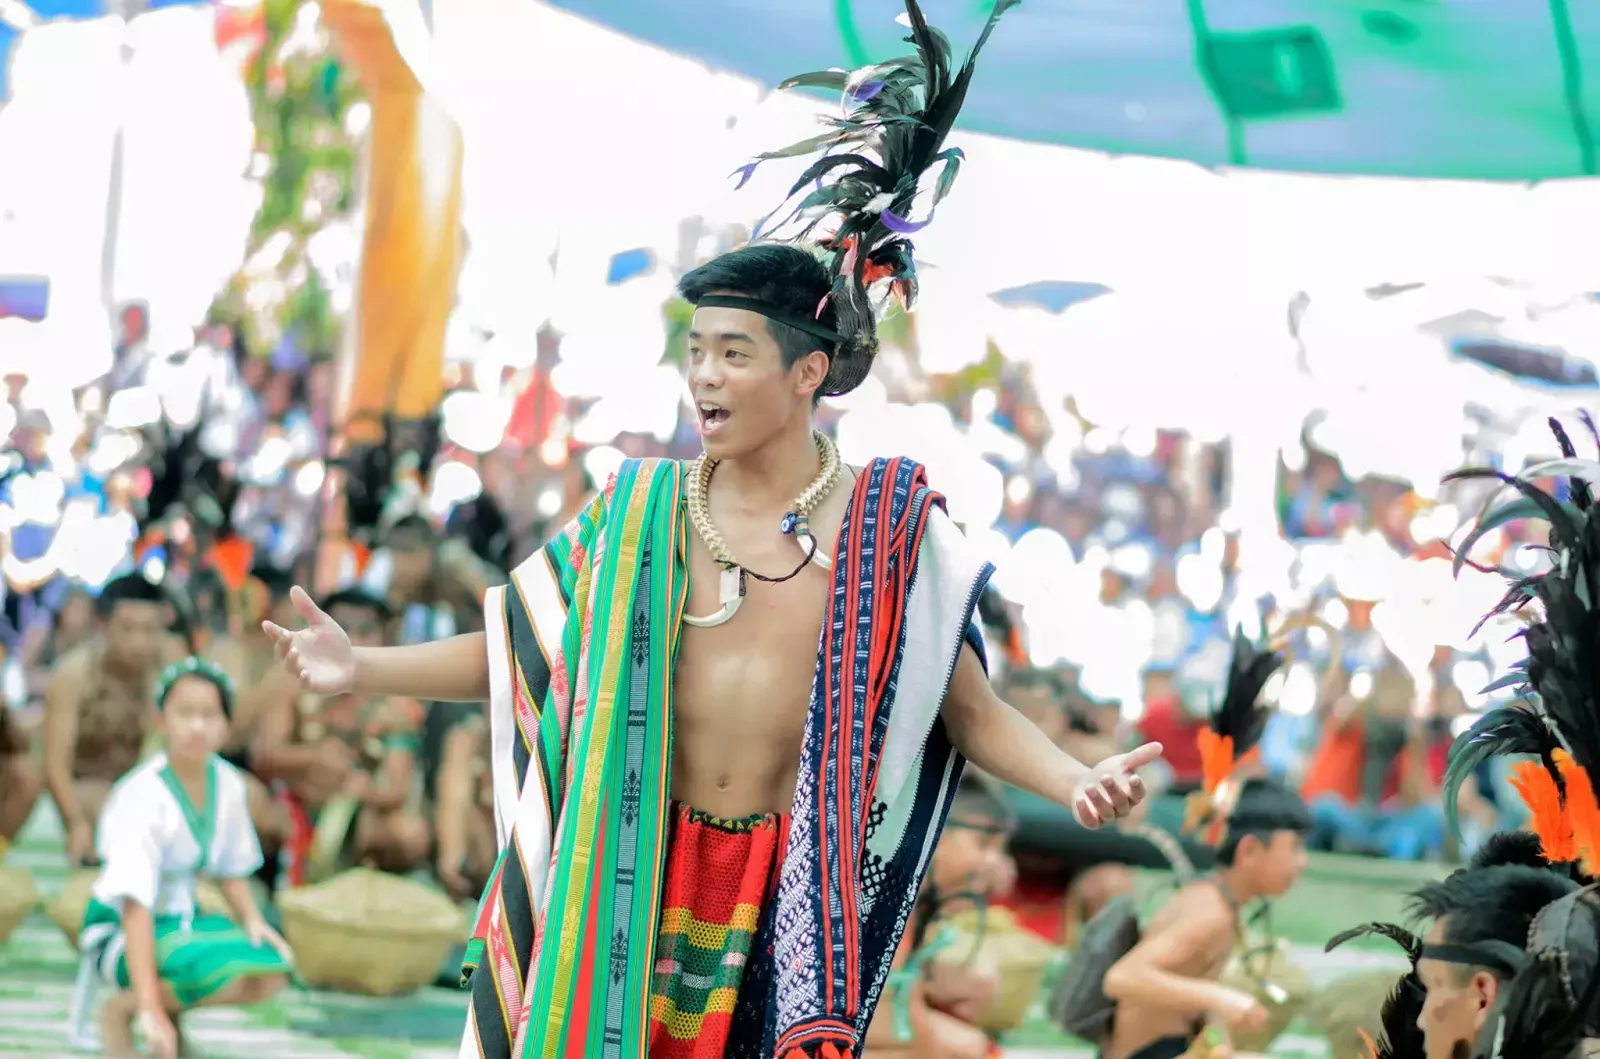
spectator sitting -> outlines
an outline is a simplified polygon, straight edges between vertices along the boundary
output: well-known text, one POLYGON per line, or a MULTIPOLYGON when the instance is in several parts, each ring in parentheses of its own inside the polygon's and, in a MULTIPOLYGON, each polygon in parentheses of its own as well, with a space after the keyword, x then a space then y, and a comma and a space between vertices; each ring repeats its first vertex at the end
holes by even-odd
MULTIPOLYGON (((324 700, 303 696, 270 704, 270 711, 261 717, 252 754, 259 774, 284 783, 288 789, 293 832, 290 844, 291 883, 299 884, 312 874, 334 869, 347 851, 355 860, 391 872, 408 872, 427 858, 433 838, 427 821, 412 806, 421 707, 412 700, 348 694, 324 700), (336 803, 354 808, 352 819, 323 814, 336 803), (330 835, 328 827, 350 828, 346 834, 330 835)), ((356 588, 331 595, 322 605, 358 647, 383 646, 390 614, 384 602, 356 588)))
POLYGON ((971 964, 942 963, 936 959, 928 940, 935 935, 940 914, 961 903, 982 902, 1003 894, 1014 882, 1016 868, 1005 851, 1011 824, 1003 802, 980 777, 969 775, 958 789, 894 967, 886 994, 865 1037, 863 1059, 983 1059, 1000 1054, 996 1045, 973 1023, 994 999, 999 982, 997 970, 980 962, 971 964))

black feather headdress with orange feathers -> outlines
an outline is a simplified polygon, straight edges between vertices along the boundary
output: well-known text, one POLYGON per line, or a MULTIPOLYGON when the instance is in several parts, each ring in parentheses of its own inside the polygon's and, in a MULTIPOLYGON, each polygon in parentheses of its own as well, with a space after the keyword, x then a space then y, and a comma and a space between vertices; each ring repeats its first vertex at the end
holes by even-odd
POLYGON ((1227 682, 1221 698, 1210 714, 1209 723, 1197 736, 1202 768, 1202 786, 1186 804, 1185 831, 1199 830, 1209 844, 1220 845, 1227 834, 1227 825, 1241 790, 1235 780, 1236 768, 1259 743, 1271 711, 1259 701, 1266 684, 1286 660, 1280 652, 1252 642, 1240 629, 1235 632, 1227 682))
MULTIPOLYGON (((1532 574, 1507 573, 1508 591, 1479 625, 1501 615, 1520 614, 1531 620, 1516 634, 1526 641, 1528 655, 1485 691, 1515 689, 1519 701, 1487 712, 1453 744, 1443 789, 1446 817, 1458 835, 1457 802, 1462 783, 1489 757, 1515 755, 1531 759, 1513 766, 1512 782, 1529 808, 1545 857, 1553 863, 1578 862, 1586 876, 1600 876, 1600 809, 1592 779, 1600 765, 1600 508, 1596 508, 1594 488, 1600 481, 1600 462, 1580 459, 1564 428, 1553 418, 1548 421, 1563 458, 1531 466, 1519 476, 1487 468, 1470 468, 1447 476, 1446 481, 1492 480, 1517 492, 1509 502, 1486 508, 1457 551, 1458 571, 1472 546, 1487 533, 1519 520, 1534 519, 1548 523, 1550 569, 1532 574), (1552 478, 1565 482, 1564 496, 1546 489, 1540 482, 1552 478)), ((1600 449, 1600 431, 1586 412, 1579 417, 1600 449)))

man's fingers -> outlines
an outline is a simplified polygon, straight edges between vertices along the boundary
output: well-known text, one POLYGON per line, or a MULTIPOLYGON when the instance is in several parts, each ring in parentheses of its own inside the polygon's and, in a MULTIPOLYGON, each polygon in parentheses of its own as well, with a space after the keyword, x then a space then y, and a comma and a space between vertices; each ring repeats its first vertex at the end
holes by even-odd
POLYGON ((300 586, 296 585, 291 589, 290 596, 291 601, 297 612, 308 625, 312 627, 320 626, 328 623, 330 619, 300 586))
POLYGON ((1120 815, 1126 812, 1131 806, 1131 799, 1125 787, 1122 778, 1114 774, 1108 774, 1101 780, 1101 788, 1115 814, 1120 815))
POLYGON ((1129 771, 1140 768, 1157 760, 1161 757, 1164 749, 1162 744, 1158 742, 1149 742, 1138 747, 1122 756, 1121 764, 1124 769, 1129 771))
POLYGON ((1128 789, 1131 800, 1135 804, 1143 801, 1147 793, 1146 787, 1142 778, 1136 774, 1129 776, 1128 789))

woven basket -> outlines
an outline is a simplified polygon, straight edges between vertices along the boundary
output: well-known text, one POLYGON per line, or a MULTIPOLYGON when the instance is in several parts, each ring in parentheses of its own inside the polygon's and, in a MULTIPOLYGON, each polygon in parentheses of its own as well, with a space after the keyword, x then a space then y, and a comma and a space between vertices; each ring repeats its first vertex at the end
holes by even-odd
POLYGON ((958 936, 950 948, 933 958, 939 963, 982 963, 995 969, 1000 977, 995 999, 978 1017, 976 1025, 989 1034, 1005 1033, 1020 1026, 1040 993, 1047 973, 1057 953, 1057 949, 1020 925, 1010 910, 991 906, 986 912, 980 934, 978 909, 964 909, 945 918, 942 923, 954 929, 958 936))
MULTIPOLYGON (((73 873, 58 895, 46 908, 48 915, 63 933, 73 948, 77 948, 79 934, 90 897, 92 887, 99 875, 99 869, 85 869, 73 873)), ((200 911, 233 919, 232 914, 216 883, 202 878, 196 885, 196 902, 200 911)))
POLYGON ((1262 1029, 1252 1032, 1234 1032, 1231 1039, 1237 1052, 1265 1052, 1273 1040, 1286 1030, 1312 994, 1311 979, 1304 969, 1293 962, 1288 942, 1280 940, 1275 943, 1252 944, 1250 948, 1234 953, 1222 975, 1222 983, 1255 997, 1268 1011, 1268 1021, 1262 1029))
POLYGON ((360 867, 343 873, 324 883, 288 891, 278 898, 286 938, 294 953, 297 973, 310 986, 372 996, 397 996, 432 984, 445 958, 469 933, 461 911, 448 897, 422 884, 360 867))
POLYGON ((4 944, 18 925, 39 904, 39 895, 30 875, 19 869, 0 868, 0 945, 4 944))
POLYGON ((1382 1040, 1381 1010, 1403 971, 1360 971, 1342 976, 1316 992, 1303 1007, 1302 1014, 1308 1027, 1328 1039, 1331 1059, 1366 1059, 1369 1053, 1361 1034, 1363 1030, 1375 1040, 1382 1040))

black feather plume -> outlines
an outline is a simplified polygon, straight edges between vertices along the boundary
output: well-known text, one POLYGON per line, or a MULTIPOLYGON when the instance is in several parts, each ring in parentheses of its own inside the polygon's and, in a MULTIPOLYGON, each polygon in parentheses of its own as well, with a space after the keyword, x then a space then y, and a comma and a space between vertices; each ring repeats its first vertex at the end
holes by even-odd
POLYGON ((1259 742, 1271 713, 1270 709, 1261 705, 1259 699, 1264 686, 1285 661, 1282 653, 1253 644, 1240 628, 1235 631, 1229 672, 1222 700, 1213 710, 1210 719, 1210 726, 1217 736, 1232 738, 1234 760, 1240 759, 1259 742))
POLYGON ((1324 951, 1329 951, 1358 937, 1377 935, 1393 941, 1404 950, 1410 963, 1410 970, 1399 978, 1383 1006, 1380 1018, 1383 1039, 1374 1043, 1378 1046, 1373 1059, 1425 1059, 1424 1037, 1416 1025, 1427 995, 1417 972, 1417 964, 1422 955, 1423 940, 1413 932, 1394 924, 1378 922, 1370 922, 1337 934, 1328 941, 1324 951))
MULTIPOLYGON (((878 280, 886 280, 907 308, 915 301, 917 282, 911 235, 923 228, 956 179, 963 156, 959 149, 943 147, 968 93, 977 57, 1000 17, 1021 0, 996 0, 986 24, 961 67, 953 70, 951 42, 928 24, 916 0, 904 0, 914 53, 856 71, 826 70, 799 75, 781 83, 781 88, 813 88, 843 93, 845 114, 825 119, 829 130, 780 150, 764 153, 739 170, 742 184, 762 161, 824 152, 797 178, 783 204, 757 227, 758 235, 779 212, 793 203, 792 212, 772 227, 783 228, 798 217, 801 225, 794 238, 803 239, 832 218, 837 225, 823 242, 835 280, 832 293, 842 332, 848 337, 873 319, 866 289, 878 280), (934 166, 942 166, 921 220, 912 219, 921 180, 934 166)), ((861 381, 841 378, 828 384, 847 390, 861 381)), ((869 357, 853 360, 863 377, 870 365, 869 357)))
POLYGON ((1419 1026, 1419 1018, 1426 1000, 1426 991, 1414 966, 1412 970, 1398 980, 1394 989, 1385 1000, 1380 1017, 1383 1039, 1378 1041, 1374 1059, 1426 1059, 1426 1038, 1419 1026))
POLYGON ((1538 755, 1560 784, 1553 756, 1560 744, 1553 729, 1538 710, 1524 703, 1489 710, 1456 739, 1451 749, 1441 791, 1447 822, 1453 833, 1459 835, 1458 801, 1461 787, 1491 757, 1505 756, 1538 755))
MULTIPOLYGON (((1562 786, 1552 755, 1559 746, 1593 777, 1600 776, 1600 598, 1600 511, 1594 503, 1595 485, 1600 482, 1600 462, 1579 459, 1566 431, 1552 418, 1550 426, 1562 458, 1535 465, 1516 477, 1483 467, 1456 472, 1446 480, 1493 479, 1513 488, 1519 496, 1509 503, 1484 512, 1456 555, 1458 571, 1471 544, 1488 532, 1517 520, 1540 517, 1548 523, 1552 563, 1547 572, 1512 579, 1490 617, 1537 602, 1536 617, 1520 634, 1528 646, 1528 657, 1490 687, 1513 688, 1537 703, 1534 710, 1512 707, 1490 711, 1454 744, 1443 793, 1451 828, 1456 829, 1456 797, 1462 780, 1487 758, 1504 754, 1537 754, 1562 786), (1557 498, 1538 483, 1547 478, 1565 479, 1567 499, 1557 498)), ((1587 414, 1579 416, 1589 434, 1600 442, 1593 420, 1587 414)))

